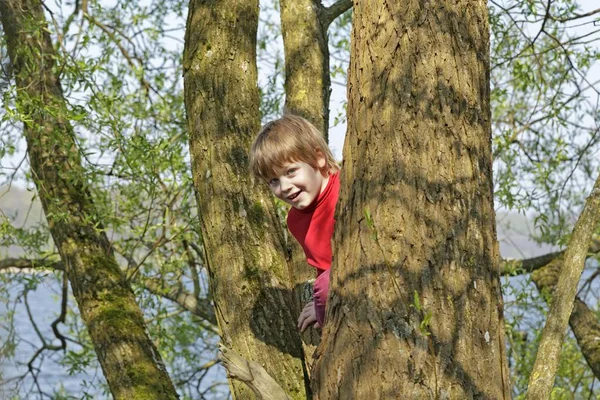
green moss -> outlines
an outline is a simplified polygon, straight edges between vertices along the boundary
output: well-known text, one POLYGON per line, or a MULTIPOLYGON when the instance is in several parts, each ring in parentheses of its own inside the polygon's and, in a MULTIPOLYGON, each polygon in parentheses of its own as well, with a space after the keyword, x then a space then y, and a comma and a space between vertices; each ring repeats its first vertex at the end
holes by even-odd
POLYGON ((248 216, 248 220, 253 228, 261 230, 264 228, 264 224, 266 220, 267 215, 266 211, 263 206, 260 202, 256 202, 250 206, 247 214, 248 216))
POLYGON ((269 271, 270 271, 279 279, 285 279, 285 270, 284 265, 276 260, 273 260, 273 261, 269 267, 269 271))
POLYGON ((260 280, 261 272, 259 268, 255 265, 244 264, 243 278, 247 284, 250 292, 255 292, 259 291, 262 285, 260 280))
POLYGON ((227 160, 229 164, 235 167, 238 172, 244 172, 248 173, 249 158, 248 157, 247 150, 239 146, 234 146, 229 152, 227 156, 227 160))
POLYGON ((140 363, 133 365, 128 365, 123 373, 131 383, 133 391, 133 397, 128 397, 128 399, 133 400, 164 399, 174 398, 176 397, 169 397, 168 390, 161 379, 157 379, 156 370, 153 365, 146 363, 140 363))
POLYGON ((109 291, 99 292, 96 303, 92 309, 90 322, 91 326, 100 325, 102 330, 105 334, 116 333, 127 336, 143 334, 143 328, 144 324, 142 315, 138 308, 132 293, 124 288, 114 287, 109 291))
POLYGON ((240 205, 236 197, 232 197, 232 204, 234 213, 237 215, 239 214, 240 205))
POLYGON ((97 317, 98 322, 122 332, 130 331, 134 329, 139 329, 139 324, 140 322, 138 313, 134 311, 119 307, 116 305, 112 305, 100 311, 97 317))

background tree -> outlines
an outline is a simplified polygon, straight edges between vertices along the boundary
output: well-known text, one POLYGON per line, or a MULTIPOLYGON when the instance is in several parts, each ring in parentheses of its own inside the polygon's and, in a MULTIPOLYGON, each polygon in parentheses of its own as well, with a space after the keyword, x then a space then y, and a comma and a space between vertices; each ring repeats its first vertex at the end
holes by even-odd
MULTIPOLYGON (((116 251, 120 267, 135 289, 152 337, 161 351, 173 379, 183 397, 194 398, 222 392, 223 375, 215 375, 216 322, 208 296, 207 280, 203 273, 203 257, 187 157, 180 61, 184 23, 181 19, 186 10, 180 3, 142 5, 135 2, 120 2, 113 7, 105 7, 95 2, 88 2, 85 9, 80 3, 48 10, 49 30, 55 43, 57 64, 65 97, 89 189, 96 205, 98 217, 104 221, 112 249, 116 251), (177 32, 181 32, 180 47, 176 49, 177 32)), ((2 245, 14 258, 3 259, 2 270, 12 265, 14 273, 0 276, 6 308, 2 330, 2 347, 8 358, 17 349, 16 359, 7 361, 8 370, 2 389, 20 391, 19 397, 33 397, 35 393, 53 396, 66 395, 73 390, 98 398, 106 389, 90 340, 82 326, 76 307, 63 282, 61 269, 48 270, 43 268, 60 266, 43 217, 35 200, 29 210, 21 206, 33 197, 28 192, 6 192, 6 186, 2 189, 4 217, 1 221, 2 245), (35 311, 39 296, 52 297, 48 287, 56 287, 61 298, 53 311, 56 322, 35 311), (41 378, 62 366, 65 379, 68 373, 77 374, 79 382, 62 388, 41 378), (56 331, 66 338, 65 354, 56 350, 56 331), (19 273, 21 267, 34 267, 44 272, 35 275, 19 273), (11 328, 15 319, 19 322, 21 330, 11 328), (29 320, 31 327, 24 330, 23 320, 29 320), (18 215, 7 212, 16 209, 22 210, 18 215), (27 308, 33 311, 28 319, 27 308), (24 363, 15 370, 15 363, 24 363)), ((9 170, 11 154, 19 156, 22 114, 15 102, 16 88, 9 84, 5 93, 2 126, 3 183, 30 181, 27 157, 13 162, 22 168, 9 170)), ((11 72, 9 64, 4 62, 6 74, 11 72)))
MULTIPOLYGON (((103 227, 103 220, 98 218, 73 135, 73 129, 69 122, 72 117, 65 105, 60 81, 56 74, 53 48, 47 30, 41 2, 16 0, 0 3, 0 16, 7 43, 7 47, 18 91, 15 105, 20 109, 31 167, 31 173, 39 194, 52 236, 60 254, 66 276, 71 286, 112 394, 117 399, 143 397, 149 399, 174 399, 178 397, 155 346, 148 336, 141 312, 128 283, 119 268, 103 227)), ((66 338, 57 332, 61 350, 66 347, 66 338)), ((65 316, 61 315, 57 321, 61 323, 65 316)))

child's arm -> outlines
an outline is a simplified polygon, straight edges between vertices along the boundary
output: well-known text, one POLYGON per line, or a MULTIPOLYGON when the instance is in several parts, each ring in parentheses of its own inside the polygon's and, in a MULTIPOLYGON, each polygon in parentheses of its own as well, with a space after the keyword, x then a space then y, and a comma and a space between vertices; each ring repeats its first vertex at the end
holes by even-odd
POLYGON ((315 303, 311 301, 305 305, 305 306, 298 319, 298 328, 302 332, 304 332, 306 328, 312 325, 315 328, 319 328, 321 327, 317 320, 314 304, 315 303))

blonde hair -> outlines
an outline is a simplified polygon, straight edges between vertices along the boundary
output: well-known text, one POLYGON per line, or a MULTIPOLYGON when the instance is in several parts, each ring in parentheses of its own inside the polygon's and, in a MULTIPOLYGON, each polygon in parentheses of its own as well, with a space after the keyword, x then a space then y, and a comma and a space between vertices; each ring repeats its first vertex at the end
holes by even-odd
POLYGON ((304 162, 316 169, 320 169, 322 174, 338 172, 339 168, 322 134, 308 121, 302 117, 286 114, 282 118, 266 123, 256 138, 251 148, 250 155, 250 167, 255 176, 266 180, 277 176, 287 162, 304 162), (325 167, 321 169, 318 165, 319 151, 326 160, 325 167))

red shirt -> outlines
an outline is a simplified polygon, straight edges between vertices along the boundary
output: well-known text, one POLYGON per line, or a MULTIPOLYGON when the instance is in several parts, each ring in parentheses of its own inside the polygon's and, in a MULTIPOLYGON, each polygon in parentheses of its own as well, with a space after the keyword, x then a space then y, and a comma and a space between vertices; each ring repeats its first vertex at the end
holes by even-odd
POLYGON ((290 231, 303 248, 308 263, 317 268, 319 273, 330 268, 332 259, 331 239, 333 234, 335 221, 334 218, 335 209, 339 194, 340 183, 339 180, 339 172, 330 176, 326 187, 312 203, 304 209, 300 210, 293 208, 288 212, 287 221, 288 227, 290 231))

